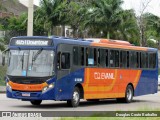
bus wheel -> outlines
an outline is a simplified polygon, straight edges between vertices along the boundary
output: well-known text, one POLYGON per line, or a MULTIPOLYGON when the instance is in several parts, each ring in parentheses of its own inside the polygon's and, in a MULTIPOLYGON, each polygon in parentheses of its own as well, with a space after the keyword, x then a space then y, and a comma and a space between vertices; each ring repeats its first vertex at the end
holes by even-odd
POLYGON ((133 96, 133 87, 130 85, 128 85, 126 89, 125 96, 124 98, 117 98, 118 103, 119 102, 123 102, 128 103, 132 102, 133 96))
POLYGON ((75 87, 74 90, 72 97, 72 99, 67 101, 67 104, 71 107, 77 107, 79 105, 80 99, 80 92, 78 87, 75 87))
POLYGON ((125 97, 125 102, 128 103, 132 102, 133 96, 133 89, 131 85, 128 85, 126 90, 125 97))
POLYGON ((42 101, 43 100, 34 100, 30 101, 32 105, 40 105, 42 101))

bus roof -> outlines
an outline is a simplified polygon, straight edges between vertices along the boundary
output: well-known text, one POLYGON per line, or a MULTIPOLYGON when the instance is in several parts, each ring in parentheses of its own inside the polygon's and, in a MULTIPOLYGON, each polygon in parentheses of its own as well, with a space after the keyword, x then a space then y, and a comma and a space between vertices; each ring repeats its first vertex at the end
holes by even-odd
MULTIPOLYGON (((92 40, 94 41, 93 43, 92 41, 91 46, 98 46, 102 47, 115 48, 125 49, 134 50, 151 51, 157 51, 157 49, 156 48, 152 48, 146 47, 135 46, 129 42, 127 41, 119 40, 105 39, 97 38, 92 40)), ((91 38, 87 39, 85 40, 91 40, 93 39, 91 38)))
POLYGON ((48 36, 50 37, 46 36, 17 36, 19 37, 14 37, 11 39, 26 39, 24 38, 31 39, 47 39, 56 40, 57 43, 64 43, 73 44, 82 45, 95 46, 100 47, 115 48, 132 50, 150 51, 157 51, 157 49, 156 48, 152 48, 146 47, 135 46, 127 41, 119 40, 106 39, 102 38, 93 38, 79 39, 69 38, 57 36, 48 36))

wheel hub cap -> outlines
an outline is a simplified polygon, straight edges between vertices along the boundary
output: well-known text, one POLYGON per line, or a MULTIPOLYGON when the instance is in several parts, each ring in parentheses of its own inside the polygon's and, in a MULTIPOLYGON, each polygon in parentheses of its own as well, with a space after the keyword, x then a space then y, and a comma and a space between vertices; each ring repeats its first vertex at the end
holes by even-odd
POLYGON ((132 93, 131 89, 128 89, 127 92, 127 96, 128 100, 131 100, 132 96, 132 93))
POLYGON ((79 95, 78 92, 74 92, 73 97, 74 104, 75 103, 77 103, 79 99, 79 95))

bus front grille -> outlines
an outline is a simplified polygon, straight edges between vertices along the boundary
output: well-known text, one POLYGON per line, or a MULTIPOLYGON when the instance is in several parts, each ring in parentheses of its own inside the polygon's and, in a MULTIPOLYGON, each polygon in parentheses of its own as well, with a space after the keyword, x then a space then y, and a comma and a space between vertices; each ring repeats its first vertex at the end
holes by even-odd
POLYGON ((40 84, 46 82, 46 80, 50 79, 50 77, 44 77, 40 78, 36 77, 9 77, 9 80, 13 82, 13 83, 24 84, 40 84))

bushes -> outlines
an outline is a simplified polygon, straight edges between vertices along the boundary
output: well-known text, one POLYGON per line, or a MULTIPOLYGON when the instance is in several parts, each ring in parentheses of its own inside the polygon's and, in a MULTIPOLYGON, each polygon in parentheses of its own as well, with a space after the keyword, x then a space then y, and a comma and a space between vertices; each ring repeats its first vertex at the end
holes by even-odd
POLYGON ((5 80, 4 79, 6 74, 7 68, 7 66, 4 66, 0 65, 0 86, 4 86, 5 84, 5 80))

